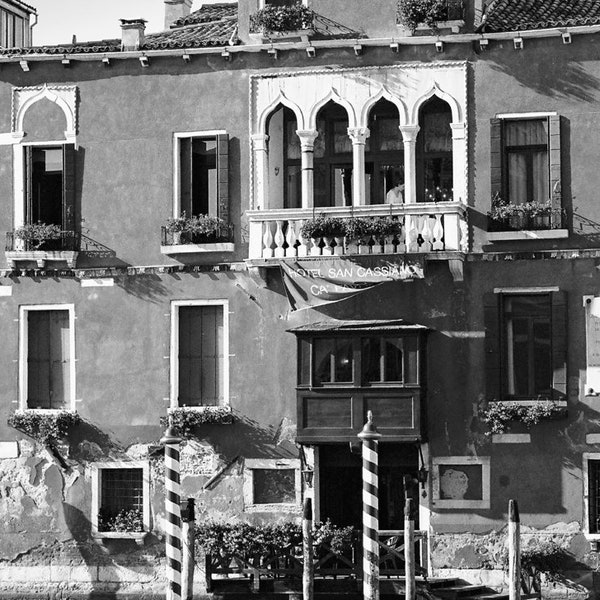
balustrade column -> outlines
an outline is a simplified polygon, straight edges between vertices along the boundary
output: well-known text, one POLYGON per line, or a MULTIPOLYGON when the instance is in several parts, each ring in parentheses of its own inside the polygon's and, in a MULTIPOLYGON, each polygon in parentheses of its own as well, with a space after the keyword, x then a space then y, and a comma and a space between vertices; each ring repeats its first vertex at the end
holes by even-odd
POLYGON ((254 204, 254 209, 262 209, 267 207, 268 189, 268 182, 269 178, 268 169, 268 144, 269 136, 265 134, 252 134, 252 145, 254 161, 254 189, 255 193, 254 204))
POLYGON ((300 139, 301 149, 301 160, 302 208, 312 208, 314 205, 314 142, 318 135, 318 131, 314 130, 297 130, 296 133, 300 139))
POLYGON ((369 136, 370 132, 368 128, 348 128, 348 134, 352 142, 353 154, 353 176, 352 180, 353 188, 353 193, 352 198, 354 206, 366 205, 365 182, 365 146, 366 140, 369 136))
POLYGON ((453 200, 457 200, 467 204, 466 179, 466 123, 451 123, 452 134, 453 182, 453 200))
POLYGON ((415 203, 417 201, 416 196, 416 144, 418 133, 421 128, 417 125, 404 125, 399 127, 402 134, 404 146, 405 187, 404 194, 404 200, 405 204, 415 203))

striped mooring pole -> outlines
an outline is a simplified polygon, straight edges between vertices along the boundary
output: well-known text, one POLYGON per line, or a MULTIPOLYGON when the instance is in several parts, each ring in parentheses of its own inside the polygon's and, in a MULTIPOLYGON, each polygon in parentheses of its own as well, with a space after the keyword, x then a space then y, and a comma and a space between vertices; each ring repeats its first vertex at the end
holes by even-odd
POLYGON ((166 592, 166 600, 181 600, 182 594, 181 583, 182 569, 181 518, 180 495, 180 456, 179 447, 182 440, 177 434, 170 420, 169 425, 160 441, 165 448, 165 474, 166 548, 166 557, 167 561, 166 568, 167 583, 166 592))
POLYGON ((364 600, 379 600, 379 551, 378 540, 379 518, 378 487, 378 441, 381 436, 374 425, 372 411, 367 412, 367 422, 358 436, 362 442, 363 516, 363 594, 364 600))

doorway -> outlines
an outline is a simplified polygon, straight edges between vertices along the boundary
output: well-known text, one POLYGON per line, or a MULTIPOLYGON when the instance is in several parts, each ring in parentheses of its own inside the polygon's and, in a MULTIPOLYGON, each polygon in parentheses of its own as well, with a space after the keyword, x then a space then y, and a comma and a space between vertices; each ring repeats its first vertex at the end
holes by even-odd
MULTIPOLYGON (((352 526, 358 529, 362 529, 362 460, 360 452, 356 453, 351 452, 349 443, 319 445, 319 504, 321 521, 329 520, 336 526, 352 526)), ((417 509, 419 488, 417 478, 418 466, 418 448, 415 443, 409 444, 379 443, 379 530, 403 530, 405 497, 413 498, 413 506, 417 509)), ((415 526, 418 530, 418 510, 415 511, 415 526)))

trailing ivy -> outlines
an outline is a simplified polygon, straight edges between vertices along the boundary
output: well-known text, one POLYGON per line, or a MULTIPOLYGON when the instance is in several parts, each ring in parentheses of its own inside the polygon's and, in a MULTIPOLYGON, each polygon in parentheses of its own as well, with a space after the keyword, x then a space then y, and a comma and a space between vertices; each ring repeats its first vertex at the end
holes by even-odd
POLYGON ((221 406, 196 407, 198 408, 185 407, 177 408, 170 411, 168 417, 161 417, 160 422, 162 427, 167 427, 170 420, 174 428, 181 434, 188 437, 193 433, 193 430, 201 425, 210 424, 230 424, 233 420, 233 416, 230 408, 221 406))
POLYGON ((509 430, 511 422, 521 422, 528 428, 539 423, 542 419, 550 419, 565 415, 566 409, 560 406, 555 402, 550 400, 543 400, 531 405, 524 406, 515 402, 493 402, 489 404, 487 408, 481 411, 480 415, 483 421, 489 426, 489 431, 485 435, 502 434, 509 430))
POLYGON ((438 22, 447 20, 448 14, 448 9, 447 0, 398 0, 397 9, 397 23, 401 24, 411 31, 414 32, 419 24, 425 24, 436 33, 438 30, 438 22))
POLYGON ((259 32, 268 35, 274 33, 281 33, 305 29, 312 27, 314 17, 314 13, 300 2, 287 6, 281 6, 267 5, 262 9, 258 11, 250 17, 250 30, 253 32, 259 32))
POLYGON ((143 532, 144 528, 143 521, 143 515, 140 509, 123 509, 115 515, 109 513, 102 509, 100 509, 98 517, 98 530, 102 532, 143 532))
POLYGON ((70 429, 81 421, 80 417, 77 413, 68 411, 49 412, 41 411, 19 411, 12 414, 7 421, 8 425, 28 435, 37 441, 46 445, 54 443, 66 437, 70 429))

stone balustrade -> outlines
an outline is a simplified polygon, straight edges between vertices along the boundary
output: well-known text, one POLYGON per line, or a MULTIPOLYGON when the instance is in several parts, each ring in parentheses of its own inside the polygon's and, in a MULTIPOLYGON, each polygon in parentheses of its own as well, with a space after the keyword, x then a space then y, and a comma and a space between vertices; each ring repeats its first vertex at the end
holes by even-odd
POLYGON ((466 218, 466 207, 463 203, 453 201, 441 203, 415 203, 399 205, 375 205, 355 207, 334 207, 307 209, 256 210, 248 212, 249 228, 249 259, 273 259, 293 257, 350 255, 359 254, 389 254, 455 252, 466 252, 468 248, 468 234, 466 218), (302 225, 305 221, 322 215, 346 219, 357 217, 367 218, 388 217, 401 222, 400 234, 375 239, 373 235, 357 239, 326 237, 304 239, 300 233, 302 225))

